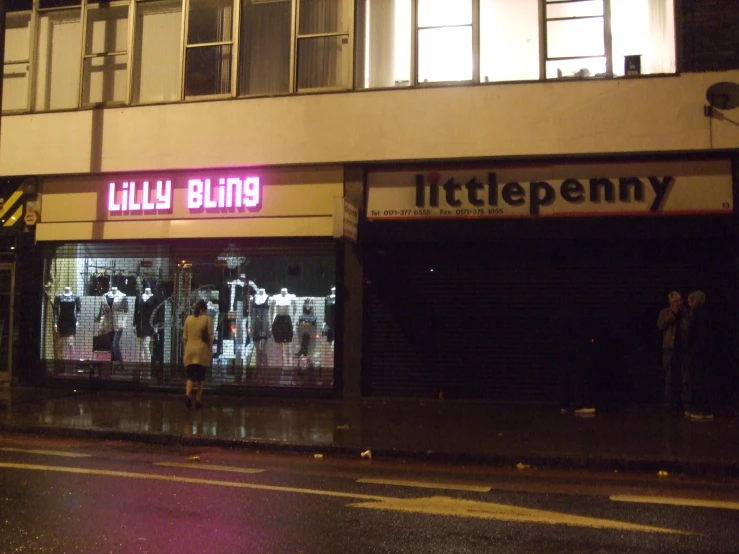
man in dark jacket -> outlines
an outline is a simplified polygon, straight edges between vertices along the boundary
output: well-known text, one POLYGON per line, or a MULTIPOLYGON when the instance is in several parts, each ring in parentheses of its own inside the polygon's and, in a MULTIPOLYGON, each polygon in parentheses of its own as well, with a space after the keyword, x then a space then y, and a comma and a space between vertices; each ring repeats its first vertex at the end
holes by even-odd
POLYGON ((657 325, 662 333, 662 362, 665 373, 663 398, 664 406, 669 409, 676 410, 681 409, 678 398, 682 399, 682 410, 687 411, 691 410, 691 387, 688 361, 685 352, 687 337, 687 329, 688 317, 683 307, 682 298, 679 292, 673 291, 668 294, 669 306, 661 310, 658 317, 657 325))
POLYGON ((710 375, 712 347, 711 327, 709 317, 705 307, 705 294, 701 291, 693 291, 688 295, 689 317, 689 323, 687 341, 687 349, 691 378, 693 385, 694 408, 688 415, 691 420, 712 420, 713 416, 710 399, 711 379, 710 375))

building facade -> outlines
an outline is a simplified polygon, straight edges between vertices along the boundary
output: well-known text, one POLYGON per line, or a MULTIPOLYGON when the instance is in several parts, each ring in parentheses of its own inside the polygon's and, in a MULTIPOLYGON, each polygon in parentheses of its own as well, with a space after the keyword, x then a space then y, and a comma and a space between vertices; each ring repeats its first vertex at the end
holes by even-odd
POLYGON ((572 313, 590 349, 603 401, 655 401, 659 382, 659 337, 655 320, 669 290, 706 290, 718 330, 717 383, 735 383, 738 326, 736 193, 739 120, 730 100, 706 94, 714 83, 739 83, 739 17, 731 0, 594 0, 586 2, 543 0, 242 0, 137 0, 103 3, 80 0, 39 0, 8 3, 0 171, 7 178, 33 181, 38 221, 26 221, 36 245, 26 249, 38 277, 34 326, 25 333, 37 339, 33 359, 17 367, 18 378, 168 387, 181 384, 181 320, 196 299, 209 300, 217 328, 210 386, 314 394, 548 400, 557 395, 558 347, 567 338, 561 319, 572 313), (357 236, 343 226, 341 199, 345 213, 359 212, 357 236))

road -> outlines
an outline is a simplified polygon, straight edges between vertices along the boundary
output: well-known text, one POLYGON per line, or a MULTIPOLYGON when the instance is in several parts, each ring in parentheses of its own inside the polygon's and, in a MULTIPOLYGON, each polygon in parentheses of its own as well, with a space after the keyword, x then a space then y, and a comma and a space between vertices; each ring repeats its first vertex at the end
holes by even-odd
POLYGON ((531 467, 505 468, 421 464, 414 461, 334 458, 307 453, 291 455, 210 448, 161 447, 111 441, 87 441, 0 435, 0 553, 336 553, 641 552, 739 552, 739 481, 727 478, 699 479, 671 475, 546 471, 531 467))

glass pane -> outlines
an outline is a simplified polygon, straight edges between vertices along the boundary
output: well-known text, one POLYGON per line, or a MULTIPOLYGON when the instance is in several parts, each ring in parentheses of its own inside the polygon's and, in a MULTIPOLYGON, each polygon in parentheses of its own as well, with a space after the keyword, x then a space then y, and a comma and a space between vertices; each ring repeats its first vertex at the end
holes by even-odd
POLYGON ((482 82, 536 80, 540 78, 539 57, 539 22, 538 18, 539 0, 480 0, 480 78, 482 82))
POLYGON ((33 0, 8 0, 6 3, 6 12, 25 11, 30 11, 32 8, 33 0))
POLYGON ((412 5, 411 0, 360 0, 357 10, 356 69, 355 83, 357 88, 371 88, 401 86, 409 86, 411 79, 411 48, 412 34, 411 23, 412 5))
POLYGON ((6 30, 5 39, 4 62, 29 61, 29 38, 30 14, 8 14, 6 17, 6 30))
POLYGON ((28 69, 29 65, 26 61, 22 63, 5 64, 3 76, 2 111, 15 110, 25 110, 28 106, 28 69))
POLYGON ((352 9, 350 0, 300 0, 299 11, 299 35, 307 35, 329 33, 349 33, 352 26, 352 9))
POLYGON ((127 86, 127 55, 118 55, 85 59, 84 64, 83 105, 87 105, 103 103, 125 102, 127 86))
POLYGON ((448 26, 457 25, 471 25, 472 21, 472 0, 418 0, 418 27, 425 27, 448 26))
POLYGON ((128 28, 128 5, 111 7, 89 7, 87 11, 87 19, 85 49, 86 54, 113 52, 127 52, 128 28))
POLYGON ((420 83, 427 82, 438 82, 471 80, 473 75, 472 58, 472 29, 470 25, 465 27, 435 28, 419 30, 418 49, 418 78, 420 83))
POLYGON ((575 78, 604 77, 606 70, 606 57, 595 57, 593 58, 581 58, 569 60, 560 60, 547 62, 546 66, 546 79, 565 78, 575 78))
POLYGON ((647 4, 641 0, 622 0, 611 3, 611 15, 613 54, 613 67, 614 75, 621 76, 625 75, 625 55, 641 55, 641 74, 672 73, 676 72, 674 11, 673 0, 653 0, 647 4))
POLYGON ((40 0, 39 5, 39 9, 47 8, 68 7, 81 5, 81 0, 40 0))
POLYGON ((602 16, 604 12, 603 9, 603 0, 589 0, 570 3, 563 3, 547 4, 546 13, 548 19, 559 18, 595 16, 602 16))
POLYGON ((298 90, 321 88, 350 88, 350 75, 351 53, 348 42, 348 37, 339 36, 337 37, 322 37, 299 39, 298 46, 298 90))
POLYGON ((553 58, 583 56, 597 56, 605 54, 603 18, 594 18, 590 19, 557 21, 547 22, 547 58, 553 58))
POLYGON ((36 110, 77 108, 78 103, 80 68, 81 38, 80 10, 42 13, 39 17, 37 52, 38 59, 36 79, 36 110))
POLYGON ((133 98, 134 103, 143 103, 176 101, 180 99, 180 77, 182 0, 164 0, 166 1, 141 3, 137 7, 137 17, 135 35, 133 98))
POLYGON ((228 42, 232 40, 233 13, 233 0, 190 0, 188 27, 188 44, 201 44, 219 42, 228 42))
POLYGON ((185 89, 185 96, 196 96, 226 94, 230 92, 231 80, 231 55, 232 47, 227 44, 222 46, 211 46, 188 48, 186 58, 185 89))
POLYGON ((244 95, 290 93, 290 69, 292 6, 291 2, 278 2, 256 3, 250 0, 242 0, 242 12, 239 66, 239 94, 244 95))

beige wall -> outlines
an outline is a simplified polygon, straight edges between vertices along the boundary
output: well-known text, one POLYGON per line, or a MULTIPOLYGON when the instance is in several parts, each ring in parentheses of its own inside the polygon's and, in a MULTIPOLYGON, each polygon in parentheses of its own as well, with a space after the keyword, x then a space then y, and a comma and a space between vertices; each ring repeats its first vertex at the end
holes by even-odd
POLYGON ((37 224, 36 239, 40 241, 57 240, 90 240, 242 237, 332 237, 333 198, 343 196, 343 167, 335 166, 273 169, 251 169, 183 171, 145 174, 136 172, 117 174, 50 177, 43 179, 41 190, 41 222, 37 224), (187 197, 186 190, 188 178, 215 178, 228 175, 239 176, 258 175, 261 183, 261 207, 254 211, 221 210, 216 212, 191 213, 186 206, 187 197), (140 181, 144 180, 168 179, 172 181, 172 209, 170 213, 158 214, 129 213, 110 215, 107 209, 109 182, 140 181))
POLYGON ((0 147, 0 175, 112 172, 132 170, 295 164, 364 161, 652 151, 670 151, 739 148, 739 109, 725 113, 732 121, 713 120, 711 137, 708 120, 703 114, 706 88, 717 81, 739 82, 739 71, 649 78, 535 83, 362 92, 174 104, 170 105, 3 117, 0 147))

